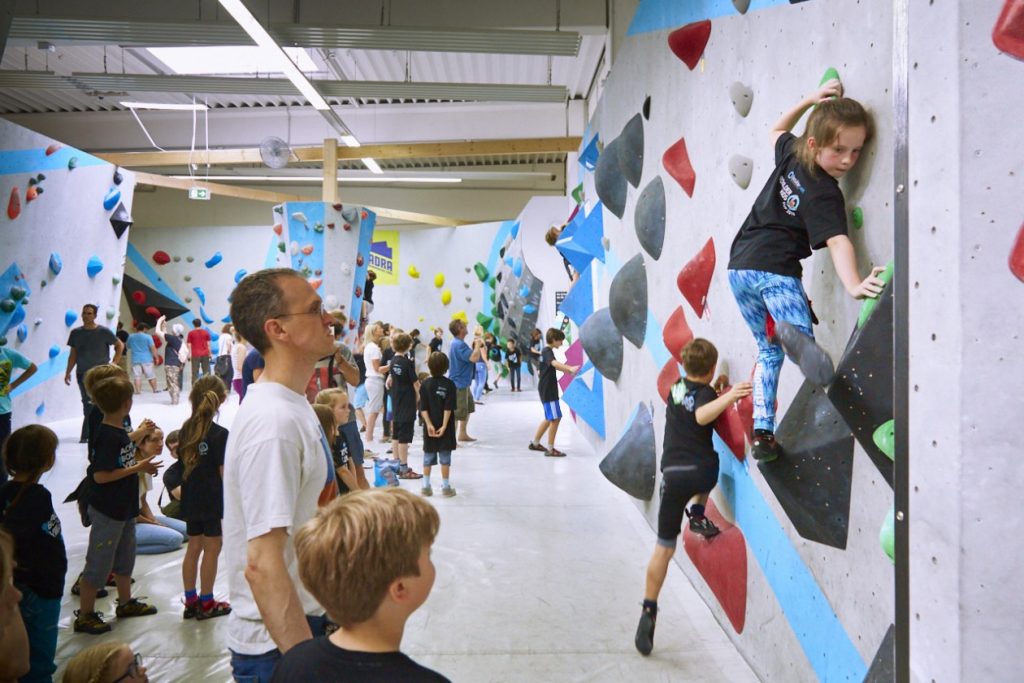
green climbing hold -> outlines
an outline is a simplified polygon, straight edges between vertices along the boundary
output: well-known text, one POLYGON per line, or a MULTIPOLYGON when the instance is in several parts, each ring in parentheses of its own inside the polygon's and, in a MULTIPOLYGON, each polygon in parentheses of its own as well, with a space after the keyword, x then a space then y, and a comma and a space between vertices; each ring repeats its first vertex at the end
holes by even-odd
POLYGON ((16 307, 16 304, 14 300, 4 298, 6 299, 0 300, 0 312, 6 313, 10 313, 14 311, 16 307))
POLYGON ((894 420, 890 420, 877 427, 873 434, 873 440, 876 445, 890 460, 894 460, 894 420))
POLYGON ((25 297, 27 293, 25 289, 19 286, 12 286, 10 290, 10 297, 16 301, 22 300, 25 297))
POLYGON ((477 312, 476 319, 479 324, 484 327, 489 327, 493 319, 482 312, 477 312))
POLYGON ((286 243, 282 241, 283 242, 279 242, 277 246, 279 251, 282 253, 286 253, 286 243))
POLYGON ((495 303, 496 301, 496 296, 495 292, 492 291, 490 298, 491 303, 495 303))
POLYGON ((493 289, 496 285, 496 279, 495 277, 491 277, 488 281, 489 286, 493 289))
POLYGON ((69 171, 73 170, 77 167, 78 163, 78 158, 73 156, 67 161, 67 167, 69 171))
POLYGON ((838 71, 833 67, 828 67, 824 73, 819 83, 819 87, 831 80, 841 80, 838 71))
POLYGON ((895 524, 894 511, 891 507, 880 529, 879 540, 883 550, 890 560, 894 562, 894 528, 895 524))
POLYGON ((860 207, 853 207, 851 214, 851 221, 855 229, 860 229, 863 227, 864 221, 863 209, 860 207))
MULTIPOLYGON (((878 303, 878 298, 866 298, 863 302, 861 308, 857 324, 858 328, 862 327, 876 307, 878 303)), ((891 261, 882 272, 877 277, 887 284, 890 282, 893 276, 894 265, 891 261)))
POLYGON ((473 266, 476 275, 481 282, 485 282, 488 278, 489 274, 488 270, 485 265, 479 262, 473 266))
POLYGON ((573 199, 577 205, 581 205, 583 202, 583 184, 582 182, 572 190, 571 195, 573 199))

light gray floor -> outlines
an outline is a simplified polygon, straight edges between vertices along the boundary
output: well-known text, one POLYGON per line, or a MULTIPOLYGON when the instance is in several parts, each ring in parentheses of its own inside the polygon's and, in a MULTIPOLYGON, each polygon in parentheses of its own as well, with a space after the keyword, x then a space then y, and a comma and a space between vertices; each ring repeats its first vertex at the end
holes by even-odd
MULTIPOLYGON (((415 659, 457 681, 695 681, 738 683, 757 680, 677 567, 672 566, 662 596, 654 653, 643 659, 632 646, 647 561, 655 535, 626 495, 608 483, 598 471, 599 456, 592 452, 567 415, 556 443, 569 457, 554 460, 525 448, 542 413, 534 389, 511 395, 505 388, 489 397, 470 421, 470 432, 481 442, 455 451, 452 480, 459 493, 454 499, 432 498, 442 517, 441 531, 432 551, 438 578, 428 602, 408 621, 403 649, 415 659)), ((229 681, 230 675, 223 633, 226 620, 182 621, 180 601, 182 552, 140 557, 136 565, 137 593, 159 606, 160 614, 114 624, 113 633, 99 637, 72 633, 70 626, 78 600, 68 594, 62 607, 58 665, 86 646, 107 639, 125 640, 144 657, 153 681, 229 681)), ((85 447, 77 444, 79 420, 51 423, 61 439, 57 465, 43 481, 59 503, 84 473, 85 447)), ((167 406, 167 393, 140 396, 131 414, 136 425, 146 416, 166 430, 177 428, 187 415, 187 406, 167 406)), ((83 565, 86 535, 71 504, 58 505, 69 556, 69 586, 83 565)), ((233 396, 222 410, 219 422, 229 428, 238 404, 233 396)), ((98 602, 98 609, 113 616, 114 593, 98 602)), ((415 443, 409 460, 420 470, 422 449, 415 443)), ((226 579, 218 578, 217 594, 226 594, 226 579)), ((407 481, 402 485, 418 492, 419 482, 407 481)))

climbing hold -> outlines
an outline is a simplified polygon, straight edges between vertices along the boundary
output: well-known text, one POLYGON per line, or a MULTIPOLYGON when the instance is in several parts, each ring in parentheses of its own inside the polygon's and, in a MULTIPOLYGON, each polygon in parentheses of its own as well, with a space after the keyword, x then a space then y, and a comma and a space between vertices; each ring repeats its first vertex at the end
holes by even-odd
POLYGON ((67 167, 69 171, 73 170, 77 167, 78 163, 78 157, 72 156, 67 163, 67 167))
POLYGON ((193 287, 193 290, 199 298, 201 303, 205 305, 206 301, 205 294, 201 287, 193 287))
POLYGON ((436 288, 440 288, 444 286, 445 281, 445 277, 443 273, 437 273, 434 278, 434 285, 436 288))
POLYGON ((603 247, 605 251, 611 250, 610 249, 610 241, 608 237, 602 237, 601 240, 602 247, 603 247))
POLYGON ((895 522, 894 507, 891 507, 882 524, 879 534, 879 541, 884 553, 894 562, 895 553, 894 550, 895 522))
POLYGON ((287 248, 286 243, 283 241, 279 241, 277 247, 278 247, 278 251, 282 253, 285 253, 287 248))
POLYGON ((695 337, 687 322, 683 308, 679 305, 665 323, 662 333, 663 342, 673 359, 681 362, 681 350, 695 337))
POLYGON ((188 256, 186 256, 186 262, 190 263, 194 262, 194 257, 190 255, 188 256))
POLYGON ((342 203, 335 203, 331 205, 333 209, 340 212, 344 208, 342 203))
POLYGON ((538 309, 534 304, 527 304, 523 306, 523 313, 527 315, 532 315, 536 313, 538 309))
POLYGON ((9 298, 4 299, 0 300, 0 312, 6 313, 10 313, 14 311, 17 305, 15 301, 9 298))
POLYGON ((170 258, 168 254, 162 250, 158 250, 152 254, 152 260, 159 265, 164 265, 170 262, 170 258))
POLYGON ((26 190, 26 203, 32 202, 38 196, 38 191, 36 187, 32 186, 26 190))
POLYGON ((37 417, 41 417, 45 412, 45 402, 40 402, 36 408, 35 413, 37 417))
POLYGON ((275 234, 279 236, 281 236, 283 231, 283 226, 280 224, 275 224, 272 229, 275 234))
POLYGON ((141 290, 137 290, 131 293, 131 297, 136 303, 141 305, 145 303, 146 299, 145 292, 141 290))
POLYGON ((21 204, 20 195, 17 187, 13 187, 11 191, 7 212, 9 219, 14 220, 20 215, 21 209, 21 204))
POLYGON ((528 297, 530 293, 530 288, 524 284, 519 291, 519 296, 524 299, 528 297))
POLYGON ((644 120, 649 120, 650 118, 651 96, 647 95, 645 99, 642 106, 642 112, 644 120))
MULTIPOLYGON (((150 306, 145 309, 145 313, 153 319, 157 319, 161 317, 161 311, 154 306, 150 306)), ((157 348, 159 348, 159 342, 157 342, 157 348)))
POLYGON ((111 187, 106 194, 103 200, 103 208, 108 211, 114 209, 117 204, 120 200, 121 195, 120 190, 116 187, 111 187))
POLYGON ((86 267, 87 273, 90 278, 94 277, 103 269, 104 265, 102 261, 98 256, 94 255, 89 260, 86 267))
POLYGON ((626 263, 616 274, 611 283, 609 293, 609 310, 616 327, 621 334, 638 348, 642 348, 645 336, 648 311, 648 300, 646 270, 642 254, 637 254, 626 263))
POLYGON ((23 287, 15 285, 10 288, 10 296, 13 300, 18 301, 24 299, 27 294, 27 292, 23 287))
POLYGON ((223 257, 220 251, 216 251, 204 264, 206 268, 212 268, 219 264, 222 261, 223 257))
POLYGON ((1018 232, 1010 253, 1009 262, 1009 266, 1011 273, 1021 281, 1024 282, 1024 225, 1023 223, 1018 232))
POLYGON ((452 297, 452 293, 449 289, 445 289, 441 295, 441 301, 443 305, 448 305, 451 301, 452 297))
POLYGON ((1024 4, 1018 0, 1006 0, 1002 10, 993 29, 992 40, 997 49, 1018 59, 1024 60, 1024 4))
POLYGON ((133 224, 133 220, 127 210, 123 203, 119 202, 109 220, 116 237, 119 239, 129 227, 133 224))
MULTIPOLYGON (((857 328, 862 327, 868 320, 879 303, 881 295, 879 297, 873 298, 865 298, 861 305, 861 309, 858 317, 857 328)), ((887 284, 891 281, 894 273, 894 263, 890 262, 886 267, 886 269, 879 274, 878 278, 887 284)))
POLYGON ((364 262, 364 258, 363 258, 362 254, 357 254, 356 261, 357 268, 363 266, 364 262))
POLYGON ((323 233, 324 231, 324 227, 323 223, 319 222, 314 223, 313 231, 316 233, 323 233))
POLYGON ((651 412, 645 403, 641 402, 634 411, 624 433, 599 464, 600 471, 610 482, 633 497, 643 500, 651 500, 654 494, 657 469, 655 435, 651 412))
POLYGON ((834 363, 829 355, 816 343, 814 339, 795 326, 785 321, 775 321, 775 335, 789 359, 798 365, 805 378, 811 383, 820 387, 825 387, 830 384, 835 375, 834 363))
POLYGON ((209 317, 205 310, 204 306, 201 305, 199 311, 200 309, 200 316, 204 323, 210 324, 215 323, 213 319, 209 317))
POLYGON ((513 264, 513 259, 511 255, 507 256, 505 256, 503 260, 504 263, 511 268, 513 264))
POLYGON ((622 338, 612 318, 608 308, 603 308, 593 313, 581 326, 579 337, 587 356, 602 375, 612 381, 616 381, 621 373, 623 358, 623 349, 622 338))
POLYGON ((314 248, 312 244, 306 244, 301 247, 301 252, 305 255, 312 255, 314 248))
POLYGON ((70 327, 78 320, 78 314, 74 310, 68 309, 65 314, 65 326, 70 327))
POLYGON ((45 155, 49 156, 57 151, 62 148, 62 144, 54 142, 47 146, 45 150, 45 155))
POLYGON ((115 185, 120 185, 123 181, 123 176, 116 166, 113 175, 113 181, 115 185))
POLYGON ((886 455, 890 460, 894 460, 895 446, 894 420, 889 420, 878 427, 873 434, 873 441, 880 451, 886 455))
POLYGON ((111 278, 112 282, 112 284, 116 286, 116 285, 120 284, 121 280, 120 277, 119 277, 115 275, 111 278))
POLYGON ((828 67, 821 78, 819 83, 819 87, 823 85, 832 80, 841 81, 838 71, 833 67, 828 67))
POLYGON ((510 239, 513 240, 517 238, 519 233, 520 227, 520 223, 516 222, 512 227, 510 231, 510 239))
POLYGON ((664 185, 661 176, 656 176, 642 191, 636 203, 634 217, 634 226, 639 241, 644 250, 655 260, 659 259, 661 255, 665 236, 666 212, 664 185))
POLYGON ((482 263, 478 262, 473 267, 476 276, 481 282, 485 282, 489 277, 489 272, 486 266, 482 263))
POLYGON ((310 285, 314 290, 318 290, 322 284, 322 279, 318 278, 314 278, 308 281, 310 285))
POLYGON ((408 276, 414 279, 418 279, 420 277, 420 273, 416 267, 411 265, 407 270, 408 276))
POLYGON ((851 212, 851 223, 855 229, 860 229, 863 227, 864 221, 863 209, 860 207, 854 207, 851 212))
POLYGON ((290 253, 294 256, 298 255, 299 251, 299 246, 297 241, 292 241, 289 247, 290 253))
POLYGON ((582 182, 572 190, 571 195, 576 204, 579 205, 583 203, 583 195, 584 191, 583 184, 582 182))
POLYGON ((706 306, 707 296, 716 262, 713 238, 709 238, 701 250, 680 272, 677 278, 677 286, 684 297, 690 304, 699 317, 703 317, 706 306))
POLYGON ((619 163, 619 152, 620 140, 617 138, 608 143, 598 160, 595 172, 595 189, 602 203, 616 216, 621 219, 624 215, 627 183, 619 163))
POLYGON ((692 70, 696 68, 703 54, 711 33, 711 20, 703 20, 686 25, 671 32, 668 37, 668 45, 671 51, 692 70))
POLYGON ((291 219, 297 222, 305 224, 307 222, 307 218, 304 213, 300 211, 301 212, 293 212, 291 215, 291 219))
POLYGON ((482 312, 478 312, 476 316, 476 320, 481 326, 486 327, 490 326, 493 319, 482 312))
POLYGON ((720 533, 711 539, 696 535, 684 524, 683 539, 684 548, 695 568, 707 584, 736 632, 742 633, 745 626, 747 595, 747 550, 742 530, 725 519, 718 510, 713 500, 709 500, 704 514, 719 528, 720 533))
POLYGON ((192 276, 188 274, 187 274, 183 276, 183 280, 186 282, 188 282, 192 280, 192 276))
POLYGON ((452 320, 458 319, 463 321, 463 322, 468 324, 468 318, 464 310, 459 310, 452 315, 452 320))
POLYGON ((752 106, 753 92, 748 86, 738 81, 731 84, 729 91, 730 99, 734 108, 741 117, 747 117, 752 106))
POLYGON ((184 299, 185 303, 190 303, 193 301, 192 297, 188 296, 187 295, 184 299))
POLYGON ((664 168, 682 188, 688 196, 692 197, 695 184, 695 172, 689 159, 684 137, 680 138, 677 142, 670 146, 663 155, 662 162, 664 168))
POLYGON ((36 318, 34 321, 34 326, 36 326, 40 325, 43 321, 43 319, 41 318, 36 318))
POLYGON ((733 155, 729 160, 728 164, 729 172, 734 182, 742 189, 747 189, 751 179, 753 167, 753 162, 750 158, 740 155, 733 155))
POLYGON ((49 347, 48 352, 48 358, 53 359, 60 355, 61 349, 58 345, 54 344, 49 347))
POLYGON ((523 262, 521 258, 516 258, 513 263, 512 268, 514 276, 518 278, 522 277, 523 273, 523 262))
POLYGON ((663 401, 667 403, 669 394, 672 388, 681 378, 678 362, 671 357, 665 364, 660 371, 656 381, 658 393, 663 401))
POLYGON ((173 261, 176 262, 180 262, 181 260, 181 259, 180 255, 174 255, 173 257, 173 261))
POLYGON ((638 187, 642 175, 644 152, 644 137, 643 120, 640 114, 636 114, 625 125, 619 137, 618 154, 618 159, 624 178, 634 187, 638 187))
POLYGON ((749 8, 750 0, 732 0, 733 5, 740 14, 745 14, 749 8))

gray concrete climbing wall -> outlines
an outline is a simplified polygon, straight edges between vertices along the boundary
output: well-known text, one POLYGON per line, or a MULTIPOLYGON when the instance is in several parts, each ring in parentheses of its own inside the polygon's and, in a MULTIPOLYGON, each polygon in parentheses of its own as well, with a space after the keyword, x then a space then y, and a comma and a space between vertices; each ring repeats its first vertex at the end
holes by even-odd
MULTIPOLYGON (((753 2, 744 15, 730 2, 674 3, 644 0, 640 3, 594 113, 584 146, 595 133, 603 147, 596 171, 582 173, 586 212, 601 210, 607 246, 604 263, 592 261, 593 309, 609 305, 616 276, 629 260, 642 254, 647 289, 645 337, 639 347, 625 339, 620 379, 603 382, 605 439, 587 429, 599 453, 609 452, 635 417, 638 402, 652 406, 658 456, 664 430, 664 407, 657 380, 674 372, 662 328, 682 315, 694 334, 714 341, 735 382, 749 378, 757 350, 730 291, 726 270, 731 242, 773 167, 773 148, 767 132, 783 111, 816 88, 827 67, 838 69, 848 94, 872 111, 879 133, 842 183, 861 272, 892 258, 892 6, 884 1, 753 2), (599 210, 596 180, 618 145, 619 171, 633 178, 599 210), (665 234, 660 256, 643 229, 651 226, 649 198, 659 191, 651 183, 662 183, 665 197, 665 234), (703 312, 699 274, 714 254, 703 312), (733 104, 729 90, 750 92, 749 113, 733 104), (853 227, 852 209, 863 213, 863 227, 853 227), (689 300, 676 285, 683 270, 689 300), (711 22, 674 33, 683 26, 706 20, 711 22), (620 219, 608 206, 621 201, 620 219), (635 144, 638 121, 643 141, 635 144)), ((804 377, 789 361, 782 370, 778 416, 785 423, 789 411, 793 451, 806 448, 810 473, 773 475, 773 484, 749 459, 741 461, 719 440, 722 474, 714 499, 725 533, 710 542, 690 537, 680 543, 677 560, 752 668, 765 681, 862 680, 893 620, 893 564, 879 545, 879 530, 892 504, 892 490, 883 470, 850 435, 822 392, 799 391, 804 377), (838 433, 823 445, 813 441, 826 420, 838 433)), ((804 283, 821 323, 814 329, 819 342, 838 363, 854 331, 860 307, 841 287, 826 250, 804 261, 804 283)), ((639 504, 653 525, 658 509, 658 493, 639 504)), ((886 373, 890 357, 884 348, 865 351, 886 373)), ((670 644, 674 634, 659 632, 657 644, 670 644)), ((643 586, 623 587, 640 595, 643 586)))

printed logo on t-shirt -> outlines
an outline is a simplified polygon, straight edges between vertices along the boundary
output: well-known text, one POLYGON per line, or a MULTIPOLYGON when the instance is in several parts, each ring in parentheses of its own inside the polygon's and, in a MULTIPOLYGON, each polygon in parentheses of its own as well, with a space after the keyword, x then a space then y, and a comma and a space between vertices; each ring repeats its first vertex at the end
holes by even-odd
POLYGON ((674 404, 681 405, 686 397, 686 388, 684 383, 680 381, 671 388, 671 397, 674 404))
POLYGON ((695 392, 688 392, 685 396, 682 402, 682 406, 685 410, 689 412, 693 412, 695 407, 695 392))
POLYGON ((205 440, 198 445, 197 451, 200 456, 205 456, 209 450, 209 446, 205 440))
POLYGON ((118 466, 122 468, 127 468, 136 465, 135 453, 136 449, 135 444, 130 442, 121 449, 118 460, 118 466))
POLYGON ((435 391, 435 395, 443 401, 447 396, 448 391, 446 386, 442 385, 438 385, 435 391))
POLYGON ((806 192, 805 188, 801 184, 794 171, 790 171, 786 177, 789 179, 799 192, 804 193, 806 192))
POLYGON ((42 531, 53 538, 59 538, 61 535, 61 525, 59 519, 55 513, 51 513, 50 519, 43 523, 41 526, 42 531))
POLYGON ((791 216, 795 216, 800 203, 800 197, 794 191, 785 177, 779 176, 779 182, 780 186, 779 195, 782 200, 784 209, 787 214, 791 216))
POLYGON ((4 393, 9 384, 13 365, 12 361, 6 359, 1 361, 0 362, 0 396, 4 393))

